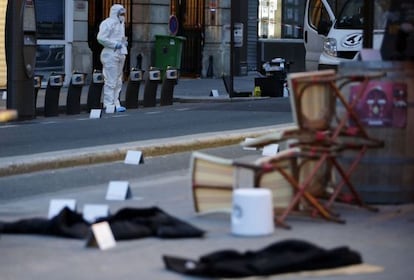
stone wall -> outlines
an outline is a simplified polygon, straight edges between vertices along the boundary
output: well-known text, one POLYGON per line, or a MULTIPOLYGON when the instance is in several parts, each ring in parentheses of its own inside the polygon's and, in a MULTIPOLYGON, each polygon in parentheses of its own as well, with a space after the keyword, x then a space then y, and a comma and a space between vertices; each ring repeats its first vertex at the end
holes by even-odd
POLYGON ((230 49, 228 45, 224 44, 223 40, 223 26, 230 23, 230 14, 231 0, 220 0, 215 14, 215 21, 211 20, 210 8, 206 5, 205 10, 205 16, 206 20, 205 33, 205 41, 203 53, 202 70, 202 77, 206 77, 209 64, 209 57, 212 56, 213 60, 213 73, 214 77, 221 77, 225 73, 229 74, 230 68, 230 49))
MULTIPOLYGON (((132 38, 128 38, 131 45, 129 68, 137 66, 137 56, 142 55, 142 69, 146 70, 153 65, 155 52, 154 47, 155 39, 155 35, 169 35, 168 22, 170 15, 170 0, 132 0, 132 38)), ((209 57, 213 57, 213 73, 215 77, 219 77, 224 73, 230 73, 229 60, 230 50, 229 46, 223 43, 223 26, 230 23, 230 0, 219 0, 214 19, 212 19, 208 0, 206 1, 205 12, 205 43, 203 51, 202 68, 202 77, 206 77, 209 64, 209 57)), ((72 70, 80 71, 86 73, 92 73, 92 53, 88 45, 88 2, 83 0, 73 0, 74 10, 72 57, 72 70)))
POLYGON ((72 56, 72 71, 77 71, 85 73, 92 73, 92 52, 88 45, 88 1, 75 0, 73 3, 73 22, 73 33, 72 56))

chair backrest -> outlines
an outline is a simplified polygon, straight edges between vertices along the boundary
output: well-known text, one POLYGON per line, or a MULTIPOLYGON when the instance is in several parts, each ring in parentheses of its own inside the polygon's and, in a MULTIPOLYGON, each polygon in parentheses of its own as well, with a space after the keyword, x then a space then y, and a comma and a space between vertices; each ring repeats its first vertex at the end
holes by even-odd
POLYGON ((227 211, 231 211, 232 199, 232 193, 234 185, 234 167, 231 160, 213 156, 198 152, 193 152, 190 164, 191 184, 192 188, 194 205, 196 212, 203 212, 223 210, 227 211))
MULTIPOLYGON (((267 188, 272 191, 273 199, 273 204, 275 208, 284 208, 289 204, 293 194, 293 189, 289 182, 278 171, 266 172, 262 174, 257 186, 254 185, 255 177, 253 170, 238 164, 231 160, 209 155, 199 152, 193 152, 190 165, 191 183, 195 212, 213 212, 222 211, 231 212, 232 206, 232 197, 234 188, 247 188, 256 187, 267 188)), ((275 160, 273 156, 251 163, 251 165, 257 165, 257 171, 263 162, 275 160)), ((292 175, 290 168, 286 160, 283 165, 289 177, 292 175)), ((282 165, 282 162, 277 164, 282 165)))
MULTIPOLYGON (((263 174, 259 182, 259 187, 264 188, 271 190, 272 194, 273 202, 273 207, 276 209, 281 209, 285 208, 289 205, 291 200, 293 196, 294 191, 292 187, 285 177, 283 177, 281 173, 274 171, 276 172, 271 172, 263 174)), ((290 170, 286 167, 286 173, 291 174, 290 170)))
POLYGON ((289 180, 298 181, 298 174, 297 164, 298 160, 297 156, 300 151, 298 148, 290 148, 279 152, 273 156, 259 158, 255 163, 257 165, 272 165, 275 171, 271 172, 267 172, 262 175, 259 181, 259 187, 270 189, 272 191, 273 199, 273 204, 275 209, 285 209, 290 203, 294 194, 294 188, 289 180))
POLYGON ((296 124, 298 125, 299 129, 316 130, 324 130, 328 129, 335 115, 335 93, 332 84, 336 78, 336 74, 335 70, 322 70, 320 71, 294 73, 288 74, 288 85, 290 90, 290 94, 293 117, 296 124))
MULTIPOLYGON (((300 73, 293 73, 288 75, 288 84, 290 88, 291 96, 292 109, 297 126, 301 129, 307 131, 324 131, 329 130, 335 121, 336 113, 336 82, 337 76, 335 70, 323 70, 300 73)), ((316 196, 322 195, 325 191, 326 187, 331 175, 331 167, 326 161, 319 170, 314 175, 311 184, 306 190, 316 196)), ((310 159, 300 162, 300 169, 299 180, 303 182, 303 178, 307 178, 314 168, 316 161, 310 159)))

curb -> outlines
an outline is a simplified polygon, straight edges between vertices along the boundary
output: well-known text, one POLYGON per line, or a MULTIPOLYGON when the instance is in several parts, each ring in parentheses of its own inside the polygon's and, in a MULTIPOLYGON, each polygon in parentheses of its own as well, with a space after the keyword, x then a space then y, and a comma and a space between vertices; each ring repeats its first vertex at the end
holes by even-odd
MULTIPOLYGON (((186 96, 178 96, 173 97, 173 103, 214 103, 237 102, 242 102, 264 100, 271 98, 266 96, 258 97, 235 97, 231 98, 228 96, 224 95, 216 97, 207 96, 203 97, 194 96, 196 97, 186 96)), ((35 108, 36 116, 44 116, 44 106, 39 106, 35 108)), ((59 104, 58 107, 58 112, 63 115, 67 114, 67 106, 59 104)), ((80 112, 87 112, 89 111, 86 103, 80 103, 80 112)), ((0 100, 0 110, 5 110, 6 106, 5 102, 0 100)), ((160 107, 160 100, 161 99, 157 98, 155 107, 160 107)), ((141 99, 138 103, 140 108, 143 107, 143 101, 141 99)), ((124 100, 120 104, 125 105, 124 100)))
POLYGON ((161 139, 157 139, 158 143, 154 143, 154 139, 150 140, 136 142, 124 143, 117 145, 108 145, 97 147, 76 149, 36 154, 25 156, 2 158, 2 163, 0 163, 0 177, 46 170, 71 167, 123 160, 129 150, 137 150, 142 152, 144 157, 152 157, 182 152, 192 151, 202 149, 233 145, 240 143, 246 138, 252 138, 269 133, 279 131, 294 126, 290 123, 266 127, 262 127, 249 129, 210 133, 206 133, 169 138, 161 139))

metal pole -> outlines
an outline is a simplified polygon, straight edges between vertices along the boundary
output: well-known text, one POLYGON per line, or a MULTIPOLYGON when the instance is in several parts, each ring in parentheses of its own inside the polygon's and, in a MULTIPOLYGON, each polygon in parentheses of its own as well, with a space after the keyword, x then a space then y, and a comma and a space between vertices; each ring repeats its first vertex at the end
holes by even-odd
POLYGON ((371 49, 373 46, 373 34, 374 26, 373 28, 374 18, 374 1, 370 0, 364 0, 364 12, 363 10, 364 15, 364 19, 363 40, 363 48, 366 48, 371 49))
POLYGON ((6 105, 8 109, 13 109, 17 110, 19 119, 22 120, 35 118, 36 111, 35 104, 35 97, 34 82, 33 78, 36 59, 36 32, 35 9, 33 2, 24 0, 14 0, 7 3, 5 34, 7 73, 7 100, 6 105))
POLYGON ((234 5, 234 0, 231 0, 231 6, 230 25, 230 76, 229 95, 231 99, 234 95, 234 17, 235 9, 236 5, 234 5))

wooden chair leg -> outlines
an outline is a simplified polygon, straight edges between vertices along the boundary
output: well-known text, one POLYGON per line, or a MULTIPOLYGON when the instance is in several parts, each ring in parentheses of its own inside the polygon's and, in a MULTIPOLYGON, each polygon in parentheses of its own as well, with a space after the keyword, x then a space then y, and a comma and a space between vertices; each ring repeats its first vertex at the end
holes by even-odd
MULTIPOLYGON (((332 204, 335 200, 339 194, 344 184, 348 186, 349 191, 351 192, 353 196, 356 201, 356 204, 361 207, 367 209, 371 211, 377 212, 378 208, 369 205, 365 203, 350 180, 350 174, 351 174, 353 170, 352 166, 348 172, 345 172, 341 165, 340 165, 336 159, 331 160, 336 169, 339 173, 342 179, 342 180, 338 186, 336 187, 334 192, 328 202, 327 207, 330 208, 332 204)), ((355 166, 359 162, 362 155, 360 157, 354 160, 355 166)))
POLYGON ((280 226, 284 228, 291 228, 285 222, 285 220, 288 216, 298 204, 302 196, 314 209, 315 213, 319 214, 323 219, 339 223, 344 223, 345 221, 337 217, 333 214, 314 197, 313 195, 306 191, 306 188, 309 187, 316 172, 327 159, 328 155, 323 155, 316 164, 304 182, 300 185, 297 180, 296 180, 291 177, 286 177, 289 179, 291 186, 295 189, 296 193, 288 207, 276 218, 276 225, 280 226))

